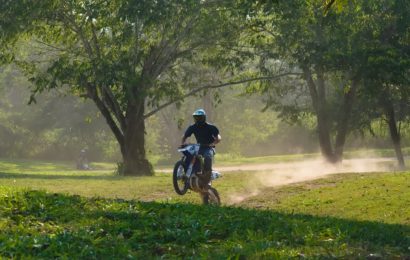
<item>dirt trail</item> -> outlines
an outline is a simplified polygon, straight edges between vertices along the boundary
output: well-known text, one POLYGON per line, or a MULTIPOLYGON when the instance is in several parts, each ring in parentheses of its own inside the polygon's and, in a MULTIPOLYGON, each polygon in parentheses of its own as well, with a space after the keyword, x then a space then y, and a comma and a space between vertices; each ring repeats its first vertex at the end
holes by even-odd
POLYGON ((231 166, 223 166, 219 167, 216 163, 215 168, 219 171, 223 172, 242 171, 282 171, 291 172, 310 171, 317 172, 317 171, 329 173, 354 172, 368 172, 386 170, 391 170, 386 164, 396 161, 394 158, 362 158, 360 159, 346 159, 340 164, 335 165, 327 163, 321 159, 316 159, 292 162, 276 163, 254 164, 246 164, 231 166))
POLYGON ((234 171, 258 171, 254 178, 248 179, 248 187, 245 188, 250 192, 244 195, 243 192, 235 192, 228 194, 227 203, 232 204, 238 203, 250 197, 258 195, 264 187, 272 187, 311 180, 321 178, 327 175, 338 173, 361 172, 370 172, 391 171, 395 162, 395 158, 368 158, 364 159, 347 159, 337 165, 330 164, 320 159, 293 162, 270 164, 244 165, 237 166, 215 167, 215 168, 223 173, 228 173, 234 171))
MULTIPOLYGON (((388 163, 394 163, 395 159, 393 158, 364 158, 359 159, 345 159, 342 164, 335 165, 327 163, 320 159, 314 159, 301 161, 278 163, 271 163, 257 164, 253 163, 249 164, 244 164, 229 166, 219 166, 217 162, 214 166, 215 170, 225 173, 243 171, 272 171, 272 173, 283 173, 298 174, 301 172, 311 172, 314 176, 314 172, 318 172, 330 174, 332 173, 351 172, 361 172, 384 171, 391 170, 391 166, 387 166, 388 163)), ((167 168, 165 169, 158 169, 158 172, 171 173, 173 169, 167 168)))
MULTIPOLYGON (((273 187, 300 182, 321 178, 327 175, 338 173, 361 172, 369 172, 392 171, 396 163, 394 158, 361 158, 359 159, 346 159, 341 163, 336 165, 327 163, 322 159, 312 159, 301 161, 278 163, 252 164, 246 164, 231 166, 219 166, 216 162, 213 168, 223 174, 234 174, 242 172, 257 172, 254 177, 248 178, 246 190, 248 191, 247 194, 243 194, 243 190, 240 192, 233 192, 227 195, 225 201, 228 205, 238 203, 250 197, 258 195, 265 187, 273 187)), ((164 169, 160 172, 172 172, 172 169, 164 169)))

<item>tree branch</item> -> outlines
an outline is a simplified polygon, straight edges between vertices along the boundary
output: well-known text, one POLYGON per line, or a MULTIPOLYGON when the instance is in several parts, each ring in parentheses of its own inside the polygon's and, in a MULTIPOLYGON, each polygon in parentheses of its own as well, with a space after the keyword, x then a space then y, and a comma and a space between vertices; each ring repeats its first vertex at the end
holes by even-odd
POLYGON ((336 1, 337 0, 329 0, 328 2, 326 1, 328 3, 324 3, 326 4, 324 9, 325 13, 325 14, 330 10, 332 6, 336 1))
POLYGON ((89 84, 86 85, 86 86, 88 97, 90 97, 94 102, 106 120, 107 123, 114 134, 121 147, 124 145, 124 136, 123 131, 120 130, 112 117, 110 112, 103 102, 98 96, 97 92, 96 87, 89 84))
POLYGON ((126 127, 126 121, 123 113, 119 105, 112 92, 110 88, 104 85, 102 88, 104 92, 104 99, 106 102, 111 111, 112 111, 120 124, 122 130, 124 131, 126 127))
POLYGON ((55 50, 63 52, 67 51, 66 49, 60 48, 56 46, 50 44, 42 41, 38 39, 35 39, 34 42, 38 43, 45 46, 50 47, 48 48, 51 48, 47 50, 50 51, 50 49, 55 50))
POLYGON ((86 38, 82 29, 78 26, 73 18, 68 16, 64 14, 61 14, 63 19, 63 21, 62 22, 66 24, 67 27, 72 29, 80 38, 81 42, 82 42, 85 49, 94 66, 95 66, 94 59, 94 53, 93 51, 90 43, 86 38))
POLYGON ((96 33, 94 24, 93 23, 92 19, 90 19, 90 25, 92 33, 92 38, 93 42, 96 52, 97 57, 100 59, 101 59, 101 54, 100 47, 96 33))
MULTIPOLYGON (((93 26, 91 18, 90 20, 90 25, 92 33, 92 40, 96 51, 94 51, 90 42, 86 37, 83 31, 80 26, 76 24, 75 20, 70 17, 63 15, 66 19, 66 23, 71 24, 73 30, 79 37, 85 49, 90 60, 93 65, 95 75, 98 76, 98 69, 96 63, 96 59, 101 59, 100 47, 98 41, 96 34, 94 24, 93 26)), ((110 88, 103 83, 102 84, 102 90, 104 94, 104 99, 98 101, 103 104, 105 109, 109 108, 116 118, 120 125, 122 130, 124 130, 126 126, 126 122, 119 105, 112 92, 110 88)))
POLYGON ((252 78, 229 82, 223 83, 216 85, 207 85, 199 87, 194 89, 182 96, 165 103, 159 106, 155 109, 151 111, 144 115, 144 119, 149 117, 151 116, 160 110, 174 103, 184 99, 187 97, 191 96, 203 90, 208 89, 216 89, 225 87, 230 86, 237 85, 249 82, 256 81, 267 80, 271 80, 286 76, 296 75, 299 76, 303 74, 299 73, 287 72, 289 73, 285 73, 272 76, 268 76, 252 78))
POLYGON ((314 81, 310 70, 307 66, 303 66, 304 77, 307 83, 312 100, 312 103, 314 108, 317 113, 319 108, 318 101, 318 95, 315 82, 314 81))
MULTIPOLYGON (((174 26, 175 31, 168 40, 164 38, 161 39, 161 41, 156 48, 154 48, 150 56, 144 64, 143 72, 143 76, 147 74, 149 78, 154 79, 164 71, 180 54, 178 50, 182 41, 190 34, 196 23, 199 13, 187 21, 184 28, 180 29, 182 21, 174 26), (171 41, 169 39, 175 39, 171 41)), ((193 47, 196 48, 197 46, 193 47)))

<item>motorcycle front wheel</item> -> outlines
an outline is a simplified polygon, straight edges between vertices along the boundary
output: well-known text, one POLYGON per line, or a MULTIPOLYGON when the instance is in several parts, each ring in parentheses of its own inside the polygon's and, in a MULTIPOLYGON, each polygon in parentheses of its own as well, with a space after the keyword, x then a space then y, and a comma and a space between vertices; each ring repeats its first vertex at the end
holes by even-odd
POLYGON ((185 172, 184 164, 182 161, 178 161, 175 165, 174 167, 173 174, 173 183, 174 189, 178 195, 183 195, 187 192, 188 188, 188 179, 185 172))

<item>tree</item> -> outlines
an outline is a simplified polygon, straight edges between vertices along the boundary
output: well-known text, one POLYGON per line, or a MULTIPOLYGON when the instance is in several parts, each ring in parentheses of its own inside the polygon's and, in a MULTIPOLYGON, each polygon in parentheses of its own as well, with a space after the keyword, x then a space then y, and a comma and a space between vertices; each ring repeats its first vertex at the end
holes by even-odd
MULTIPOLYGON (((19 55, 15 55, 15 61, 27 74, 35 85, 33 94, 50 89, 68 86, 74 94, 92 99, 104 117, 119 144, 123 159, 123 175, 143 175, 152 173, 152 167, 146 158, 145 147, 145 119, 156 112, 161 101, 166 100, 173 102, 181 96, 184 87, 191 86, 190 77, 184 65, 202 62, 197 58, 202 56, 197 54, 215 46, 217 42, 233 34, 223 28, 233 28, 224 15, 225 7, 218 2, 193 0, 181 1, 119 0, 79 1, 42 0, 41 4, 42 8, 36 10, 26 22, 32 26, 24 27, 25 35, 30 36, 29 47, 39 49, 39 54, 26 57, 19 55), (150 112, 145 111, 149 107, 155 108, 150 112), (39 57, 45 57, 47 61, 42 61, 39 57)), ((8 0, 10 13, 17 15, 22 7, 14 5, 8 0)), ((28 10, 37 3, 31 2, 21 4, 28 10)), ((22 46, 20 41, 16 46, 22 46)))
POLYGON ((400 168, 404 168, 405 164, 401 147, 401 141, 400 130, 398 126, 398 122, 402 122, 409 118, 410 90, 410 80, 407 76, 410 70, 410 46, 408 42, 410 35, 408 29, 410 25, 410 19, 407 14, 410 10, 410 4, 406 1, 396 0, 398 1, 379 1, 370 3, 363 2, 362 8, 373 15, 367 18, 366 25, 372 29, 373 41, 369 44, 367 49, 368 55, 368 61, 365 69, 364 82, 366 87, 361 91, 360 95, 368 100, 373 100, 373 110, 377 110, 384 114, 389 130, 391 138, 398 162, 400 168))
MULTIPOLYGON (((363 7, 365 4, 359 1, 348 3, 339 2, 343 7, 336 10, 330 8, 323 12, 323 2, 314 0, 308 1, 283 1, 273 8, 262 6, 248 16, 250 32, 255 35, 251 43, 261 51, 261 72, 265 73, 284 66, 276 66, 277 62, 285 64, 285 68, 301 71, 313 109, 309 111, 306 107, 300 107, 293 105, 289 105, 288 99, 284 100, 282 96, 273 97, 277 101, 270 101, 271 104, 276 104, 276 108, 281 110, 285 108, 296 113, 287 113, 293 115, 301 112, 306 113, 312 112, 316 117, 318 138, 322 154, 331 163, 339 162, 342 158, 345 143, 350 127, 350 119, 355 97, 364 77, 370 55, 368 46, 376 40, 366 19, 373 14, 363 7)), ((306 94, 298 95, 295 91, 296 86, 278 88, 277 86, 284 84, 279 82, 275 85, 269 84, 260 88, 263 92, 271 89, 288 93, 295 98, 304 98, 306 94)), ((376 4, 372 3, 376 9, 381 10, 383 4, 376 4)), ((329 1, 331 7, 334 1, 329 1)))

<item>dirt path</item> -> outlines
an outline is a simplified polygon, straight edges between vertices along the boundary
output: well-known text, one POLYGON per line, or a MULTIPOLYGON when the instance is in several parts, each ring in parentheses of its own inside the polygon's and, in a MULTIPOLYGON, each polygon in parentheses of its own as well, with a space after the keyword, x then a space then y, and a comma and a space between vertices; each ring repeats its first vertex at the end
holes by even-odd
POLYGON ((265 187, 273 187, 306 181, 322 178, 328 175, 338 173, 361 172, 370 172, 391 171, 395 162, 395 158, 367 158, 365 159, 354 159, 344 160, 343 163, 336 165, 329 164, 320 159, 303 161, 271 164, 246 165, 223 167, 215 167, 223 173, 230 174, 230 172, 247 171, 258 171, 258 174, 248 180, 248 187, 245 188, 249 191, 245 194, 242 192, 232 192, 231 194, 227 194, 227 204, 236 204, 246 199, 260 194, 265 187))
MULTIPOLYGON (((345 159, 342 164, 334 165, 327 163, 320 159, 314 159, 301 161, 278 163, 252 164, 245 164, 229 166, 219 166, 217 162, 214 166, 215 170, 219 171, 223 173, 246 171, 246 172, 253 171, 270 171, 274 173, 298 174, 302 172, 307 173, 312 171, 312 174, 320 172, 329 174, 347 172, 361 172, 384 171, 390 171, 395 161, 394 158, 364 158, 359 159, 345 159)), ((171 173, 172 169, 168 168, 166 169, 158 169, 159 172, 171 173)))
POLYGON ((279 171, 281 172, 286 171, 295 172, 308 171, 329 173, 354 172, 367 172, 387 170, 391 170, 391 165, 396 160, 393 158, 367 158, 365 159, 347 159, 343 161, 343 163, 336 165, 330 164, 320 159, 306 160, 302 161, 279 163, 253 164, 247 164, 232 166, 221 166, 215 165, 216 169, 222 172, 241 171, 279 171))
MULTIPOLYGON (((330 164, 320 159, 313 159, 301 161, 278 163, 254 164, 247 164, 231 166, 219 166, 216 161, 214 169, 222 173, 222 175, 235 174, 239 174, 242 172, 255 172, 254 177, 248 178, 246 190, 248 190, 247 195, 242 192, 234 192, 226 195, 226 204, 236 204, 250 197, 258 195, 265 187, 273 187, 306 181, 322 178, 328 175, 338 173, 365 172, 370 172, 393 171, 396 164, 395 158, 361 158, 359 159, 346 159, 341 163, 337 165, 330 164)), ((173 169, 165 169, 159 171, 171 173, 173 169)))

